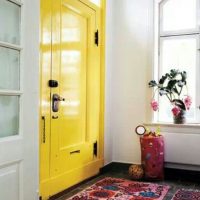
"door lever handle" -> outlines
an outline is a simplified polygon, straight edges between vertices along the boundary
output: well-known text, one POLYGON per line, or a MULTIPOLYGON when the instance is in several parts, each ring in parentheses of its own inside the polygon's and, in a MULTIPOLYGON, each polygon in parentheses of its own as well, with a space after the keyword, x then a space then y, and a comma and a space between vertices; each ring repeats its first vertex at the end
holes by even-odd
POLYGON ((52 108, 53 112, 58 112, 59 108, 59 102, 61 101, 65 101, 65 98, 64 98, 57 94, 53 94, 52 99, 52 108))

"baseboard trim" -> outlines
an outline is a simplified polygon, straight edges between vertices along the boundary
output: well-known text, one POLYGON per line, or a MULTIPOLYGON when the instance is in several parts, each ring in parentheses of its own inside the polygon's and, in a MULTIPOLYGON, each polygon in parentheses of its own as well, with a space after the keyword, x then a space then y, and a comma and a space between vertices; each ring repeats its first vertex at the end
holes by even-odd
POLYGON ((200 171, 188 170, 183 169, 169 168, 165 168, 165 178, 168 180, 178 180, 185 181, 198 182, 199 184, 200 180, 200 171))
POLYGON ((171 163, 167 162, 169 163, 165 163, 165 168, 182 169, 181 170, 197 171, 199 171, 200 173, 200 166, 198 165, 191 165, 185 164, 171 163))
MULTIPOLYGON (((165 167, 164 172, 165 170, 165 179, 170 180, 178 180, 189 181, 200 182, 200 171, 197 169, 199 168, 189 168, 185 169, 182 165, 182 167, 181 169, 181 165, 172 165, 174 166, 166 164, 165 167)), ((112 171, 112 172, 125 171, 128 173, 128 169, 131 164, 129 163, 128 163, 113 162, 103 167, 100 171, 101 174, 106 173, 112 171)))

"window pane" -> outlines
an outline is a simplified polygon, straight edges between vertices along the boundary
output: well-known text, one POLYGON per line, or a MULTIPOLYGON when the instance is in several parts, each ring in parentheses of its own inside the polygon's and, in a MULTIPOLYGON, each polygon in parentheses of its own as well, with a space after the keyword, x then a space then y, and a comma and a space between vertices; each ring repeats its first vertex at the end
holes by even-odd
POLYGON ((0 138, 5 137, 16 135, 19 133, 19 97, 17 96, 0 96, 0 114, 1 112, 0 119, 0 138))
MULTIPOLYGON (((193 37, 171 37, 169 38, 161 39, 161 63, 160 61, 161 69, 161 73, 160 75, 164 74, 168 72, 172 69, 178 69, 181 71, 186 71, 188 75, 188 79, 187 83, 189 95, 191 95, 193 100, 193 103, 191 108, 189 112, 187 112, 187 119, 191 121, 195 119, 196 117, 195 103, 196 97, 196 90, 195 92, 196 86, 196 77, 197 55, 197 38, 193 37)), ((172 115, 171 111, 172 107, 170 105, 169 101, 164 97, 160 98, 159 120, 162 121, 172 121, 172 115)), ((183 94, 187 95, 187 90, 185 87, 182 93, 183 94)))
POLYGON ((91 2, 100 7, 101 5, 101 0, 90 0, 91 2))
POLYGON ((3 89, 18 90, 19 88, 19 66, 20 62, 19 55, 19 51, 6 48, 2 47, 0 47, 0 72, 1 70, 0 77, 0 90, 3 89))
POLYGON ((14 44, 19 44, 20 42, 20 6, 17 5, 7 0, 0 0, 0 41, 6 42, 14 44))
POLYGON ((169 0, 160 5, 164 7, 161 8, 162 15, 162 19, 161 22, 163 19, 162 27, 162 31, 176 31, 188 29, 192 29, 196 28, 197 24, 197 0, 169 0))

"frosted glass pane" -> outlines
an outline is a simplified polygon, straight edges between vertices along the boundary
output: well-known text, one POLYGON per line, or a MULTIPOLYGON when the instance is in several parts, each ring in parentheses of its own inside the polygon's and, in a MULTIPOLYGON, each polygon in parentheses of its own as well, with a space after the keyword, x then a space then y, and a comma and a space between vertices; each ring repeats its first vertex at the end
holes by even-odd
POLYGON ((19 78, 20 80, 19 72, 20 58, 19 51, 6 48, 2 47, 0 47, 0 86, 0 90, 3 89, 18 90, 19 88, 19 78))
MULTIPOLYGON (((161 68, 162 74, 164 74, 168 72, 172 69, 178 69, 181 71, 186 71, 188 75, 187 83, 189 95, 191 95, 193 100, 193 103, 191 108, 189 112, 187 112, 187 119, 192 121, 195 117, 195 106, 196 102, 195 101, 196 97, 195 93, 196 85, 196 78, 197 56, 197 39, 193 37, 181 38, 174 37, 170 39, 162 39, 161 44, 161 68)), ((159 117, 160 121, 172 121, 172 115, 171 111, 172 107, 170 105, 168 100, 163 97, 164 98, 160 98, 160 102, 159 117)), ((187 94, 187 92, 186 87, 183 91, 183 94, 187 94)))
POLYGON ((175 31, 188 29, 192 29, 196 28, 197 24, 197 0, 169 0, 166 2, 164 2, 162 10, 163 16, 162 15, 163 18, 162 31, 175 31))
POLYGON ((14 44, 19 44, 20 42, 20 6, 17 5, 7 0, 0 0, 0 41, 6 42, 14 44))
POLYGON ((100 7, 101 5, 101 0, 90 0, 91 2, 100 7))
POLYGON ((19 133, 19 97, 17 96, 0 96, 0 128, 0 138, 5 137, 16 135, 19 133))

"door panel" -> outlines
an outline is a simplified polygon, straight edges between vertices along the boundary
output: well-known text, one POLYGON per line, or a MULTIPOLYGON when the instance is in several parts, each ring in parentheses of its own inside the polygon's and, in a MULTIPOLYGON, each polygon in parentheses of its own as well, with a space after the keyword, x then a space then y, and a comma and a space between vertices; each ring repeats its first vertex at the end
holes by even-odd
POLYGON ((12 1, 6 0, 0 0, 0 85, 0 200, 29 200, 27 199, 34 200, 38 199, 38 120, 39 113, 38 112, 39 84, 38 60, 39 29, 38 25, 39 15, 38 1, 31 2, 26 0, 21 1, 19 0, 12 1))
POLYGON ((65 101, 61 103, 61 108, 59 112, 62 116, 60 120, 60 124, 59 127, 62 133, 60 140, 60 150, 63 150, 75 144, 81 144, 85 142, 86 126, 86 60, 87 40, 87 19, 72 9, 68 8, 65 3, 62 7, 62 11, 61 18, 62 16, 61 29, 61 55, 60 78, 60 93, 65 99, 65 101))
MULTIPOLYGON (((93 175, 97 174, 103 163, 102 157, 100 157, 100 151, 98 147, 99 143, 100 125, 100 91, 101 87, 100 72, 100 47, 95 44, 95 31, 100 28, 100 19, 99 10, 95 7, 90 7, 87 2, 76 0, 63 0, 59 1, 52 1, 52 29, 51 33, 52 37, 51 54, 51 70, 49 79, 58 80, 58 87, 54 87, 50 88, 50 95, 46 90, 45 99, 49 94, 50 122, 50 131, 47 136, 50 146, 44 149, 49 149, 49 177, 42 182, 41 193, 44 199, 51 195, 59 192, 93 175), (96 144, 96 156, 94 153, 94 144, 96 144), (56 94, 57 100, 53 98, 56 94), (52 106, 56 104, 56 109, 52 106)), ((45 155, 48 151, 43 151, 45 155)), ((44 171, 42 165, 41 172, 44 171)), ((47 175, 47 171, 42 173, 47 175)), ((48 115, 47 111, 44 115, 48 115)), ((41 86, 46 88, 46 85, 41 86)))
POLYGON ((20 192, 19 184, 20 180, 19 179, 20 175, 19 170, 19 165, 18 163, 16 164, 15 162, 15 164, 7 166, 5 166, 2 168, 0 168, 0 188, 1 192, 0 193, 0 197, 3 199, 11 200, 13 199, 20 200, 20 192))
MULTIPOLYGON (((52 112, 52 117, 57 119, 52 119, 51 124, 52 135, 55 139, 52 143, 52 149, 55 154, 51 158, 51 174, 56 176, 61 173, 65 173, 78 167, 79 168, 93 160, 93 145, 97 140, 98 129, 96 133, 90 133, 88 125, 90 125, 88 118, 90 105, 88 103, 92 91, 89 90, 89 84, 96 84, 94 83, 100 79, 90 82, 89 76, 95 77, 97 72, 91 71, 92 67, 97 68, 99 65, 90 66, 94 59, 99 59, 95 57, 98 52, 95 47, 93 35, 96 29, 96 15, 95 11, 82 3, 78 1, 69 0, 67 1, 62 1, 60 20, 60 29, 56 29, 57 33, 56 35, 60 35, 60 57, 57 57, 57 53, 56 51, 55 59, 59 65, 56 65, 56 70, 52 68, 52 71, 56 71, 57 78, 59 83, 59 87, 56 90, 61 97, 65 99, 65 100, 59 103, 59 112, 52 112), (90 53, 93 51, 93 55, 90 53)), ((99 114, 99 101, 94 102, 98 105, 92 109, 97 109, 97 117, 92 112, 93 117, 97 118, 96 125, 93 121, 93 127, 98 126, 99 122, 98 120, 99 114)), ((96 97, 99 99, 99 93, 96 93, 96 97)), ((55 89, 52 90, 52 96, 54 93, 55 89)))

